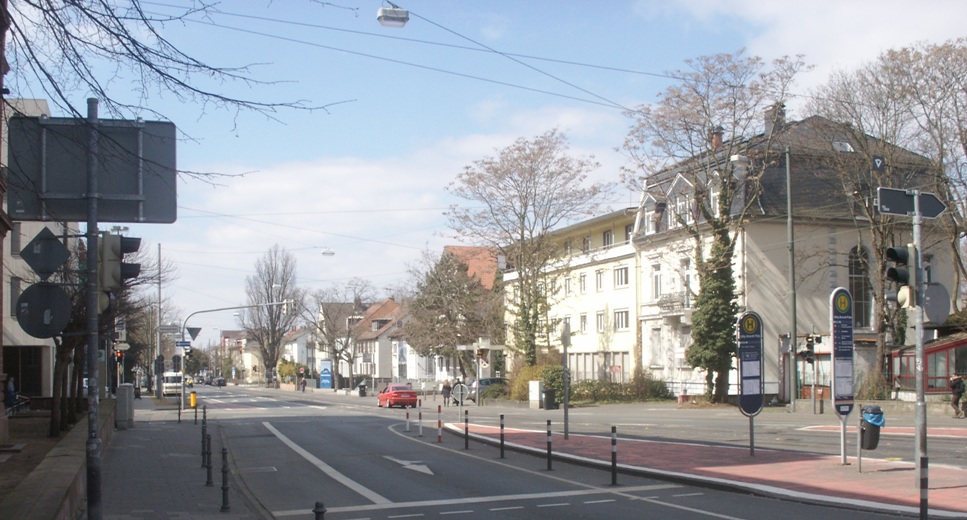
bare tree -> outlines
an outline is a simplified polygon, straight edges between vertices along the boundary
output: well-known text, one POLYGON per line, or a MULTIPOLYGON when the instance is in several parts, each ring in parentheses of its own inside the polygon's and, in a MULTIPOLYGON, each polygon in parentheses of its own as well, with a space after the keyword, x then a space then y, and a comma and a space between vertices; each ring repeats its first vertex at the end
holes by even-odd
POLYGON ((341 384, 340 361, 346 364, 348 371, 347 376, 351 386, 354 374, 353 369, 357 356, 358 338, 361 331, 358 326, 366 310, 374 302, 376 292, 371 282, 358 278, 353 278, 343 286, 333 285, 327 288, 317 290, 307 299, 303 315, 304 321, 313 333, 324 350, 330 353, 334 362, 334 388, 339 388, 341 384))
POLYGON ((264 370, 263 374, 269 375, 276 368, 281 352, 282 339, 299 321, 298 309, 304 308, 304 289, 297 287, 296 257, 276 244, 261 258, 256 261, 255 274, 246 278, 247 305, 253 306, 240 314, 239 321, 247 336, 257 344, 264 370))
POLYGON ((479 278, 470 276, 467 265, 455 255, 445 252, 435 260, 426 253, 424 260, 424 269, 412 269, 411 274, 416 280, 417 294, 405 307, 411 318, 404 327, 408 343, 423 356, 439 355, 458 358, 460 372, 466 380, 466 368, 471 362, 470 351, 458 352, 457 345, 471 345, 480 337, 489 337, 502 344, 503 326, 502 292, 485 289, 479 278))
POLYGON ((692 343, 685 353, 691 366, 706 369, 706 393, 721 401, 727 398, 729 374, 736 349, 734 327, 737 312, 735 280, 732 265, 736 241, 746 214, 754 205, 760 189, 759 177, 777 158, 770 154, 772 134, 768 132, 754 150, 749 139, 759 133, 763 113, 770 108, 773 123, 781 122, 785 115, 782 104, 796 75, 804 66, 802 59, 785 57, 768 64, 758 57, 747 57, 741 52, 702 57, 685 62, 690 68, 668 74, 682 80, 664 91, 658 104, 640 106, 628 114, 634 121, 623 145, 634 165, 623 176, 627 185, 640 188, 654 199, 656 218, 682 229, 693 241, 696 269, 700 283, 693 320, 692 343), (690 189, 683 192, 680 186, 686 182, 690 189), (731 161, 733 157, 744 157, 743 161, 731 161))
POLYGON ((447 213, 451 228, 464 238, 476 244, 493 248, 503 255, 518 277, 512 281, 517 299, 509 303, 508 310, 514 315, 513 338, 517 352, 532 366, 536 361, 538 339, 548 333, 542 327, 547 305, 547 289, 554 285, 547 272, 548 264, 561 254, 547 236, 555 227, 596 213, 601 205, 601 198, 611 188, 608 183, 588 183, 588 173, 600 166, 592 157, 574 158, 569 155, 565 136, 556 130, 551 130, 530 140, 519 138, 511 145, 499 151, 497 156, 474 161, 448 187, 449 192, 469 202, 471 206, 452 205, 447 213))

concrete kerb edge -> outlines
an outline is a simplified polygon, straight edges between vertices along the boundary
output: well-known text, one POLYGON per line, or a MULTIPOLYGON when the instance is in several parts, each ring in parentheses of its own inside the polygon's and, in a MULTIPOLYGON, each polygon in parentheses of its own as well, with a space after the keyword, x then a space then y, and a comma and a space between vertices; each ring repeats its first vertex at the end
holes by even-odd
MULTIPOLYGON (((264 506, 250 490, 242 475, 238 468, 233 450, 228 450, 227 453, 229 468, 229 477, 230 481, 235 483, 236 487, 241 495, 245 500, 248 506, 256 510, 257 514, 262 518, 274 518, 273 514, 268 510, 264 506)), ((215 421, 218 427, 219 438, 222 446, 228 446, 225 429, 221 424, 215 421)), ((214 460, 214 454, 212 454, 213 466, 215 465, 214 460)), ((208 422, 213 422, 210 418, 208 422)))
MULTIPOLYGON (((772 498, 780 498, 805 503, 832 505, 851 510, 868 511, 873 510, 886 513, 901 514, 915 518, 919 516, 919 509, 915 507, 836 497, 832 497, 789 490, 773 486, 724 479, 618 463, 616 466, 621 473, 649 477, 659 477, 675 482, 701 485, 705 487, 730 491, 746 491, 756 495, 772 498)), ((612 462, 552 451, 552 458, 598 469, 610 470, 612 462)), ((505 448, 513 451, 535 455, 546 455, 546 450, 504 441, 505 448)), ((444 430, 451 434, 462 438, 465 434, 462 423, 443 423, 444 430)), ((486 435, 469 433, 469 437, 478 442, 499 447, 499 440, 486 435)), ((930 509, 929 516, 942 518, 965 518, 962 513, 930 509)), ((588 437, 597 437, 593 435, 579 434, 588 437)), ((535 433, 544 433, 543 431, 531 430, 535 433)), ((596 436, 607 439, 611 437, 596 436)))

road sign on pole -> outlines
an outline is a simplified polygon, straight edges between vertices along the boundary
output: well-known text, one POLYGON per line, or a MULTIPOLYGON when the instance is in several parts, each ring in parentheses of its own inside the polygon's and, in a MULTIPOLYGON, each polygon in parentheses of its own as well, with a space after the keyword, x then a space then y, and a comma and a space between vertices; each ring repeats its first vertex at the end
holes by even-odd
POLYGON ((922 193, 916 190, 908 190, 879 187, 877 191, 877 207, 880 213, 896 215, 914 215, 916 203, 915 198, 919 198, 919 205, 920 215, 925 218, 938 218, 948 207, 933 193, 922 193))

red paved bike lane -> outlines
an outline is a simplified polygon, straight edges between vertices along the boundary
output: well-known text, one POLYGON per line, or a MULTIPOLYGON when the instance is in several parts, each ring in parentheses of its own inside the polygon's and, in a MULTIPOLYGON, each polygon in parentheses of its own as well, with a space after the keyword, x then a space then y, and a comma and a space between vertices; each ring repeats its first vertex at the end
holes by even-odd
MULTIPOLYGON (((864 455, 859 466, 854 453, 847 457, 847 465, 842 465, 840 456, 756 448, 753 455, 748 447, 713 446, 696 443, 622 439, 619 434, 616 448, 618 466, 623 470, 713 485, 745 489, 754 492, 799 500, 837 504, 860 509, 915 514, 919 511, 920 493, 915 466, 910 463, 872 458, 864 455)), ((928 504, 931 516, 939 518, 967 518, 967 470, 932 462, 928 471, 928 504)), ((574 458, 611 467, 612 437, 569 434, 568 439, 558 432, 550 437, 554 457, 574 458)), ((504 429, 504 438, 507 449, 521 449, 541 454, 547 452, 547 431, 504 429)), ((469 425, 472 438, 495 444, 499 443, 500 427, 469 425)), ((967 437, 967 430, 952 428, 930 429, 927 436, 944 435, 967 437)), ((447 430, 463 435, 465 427, 462 423, 447 423, 447 430)), ((888 428, 881 433, 905 434, 904 428, 888 428)), ((849 435, 856 435, 854 427, 849 435)))

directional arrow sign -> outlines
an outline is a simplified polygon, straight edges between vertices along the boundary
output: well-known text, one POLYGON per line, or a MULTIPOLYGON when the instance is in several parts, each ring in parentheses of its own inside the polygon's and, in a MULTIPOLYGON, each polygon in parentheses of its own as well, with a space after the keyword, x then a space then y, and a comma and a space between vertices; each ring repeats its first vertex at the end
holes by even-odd
MULTIPOLYGON (((877 207, 880 213, 898 215, 913 215, 915 210, 914 195, 917 191, 879 187, 877 191, 877 207)), ((947 208, 945 204, 932 193, 918 193, 919 199, 919 208, 921 216, 925 218, 935 218, 942 214, 947 208)))
POLYGON ((435 475, 425 464, 422 464, 418 461, 408 461, 397 459, 393 457, 387 456, 383 457, 401 465, 404 469, 408 469, 430 475, 435 475))

